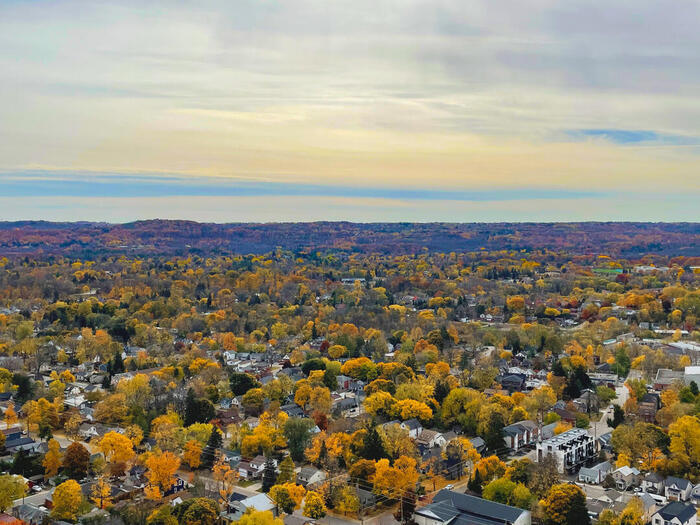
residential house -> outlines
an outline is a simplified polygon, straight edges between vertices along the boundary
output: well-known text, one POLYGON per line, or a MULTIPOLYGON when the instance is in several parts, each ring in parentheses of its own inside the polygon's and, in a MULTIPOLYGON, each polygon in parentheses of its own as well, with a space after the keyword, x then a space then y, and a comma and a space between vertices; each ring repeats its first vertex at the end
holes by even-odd
POLYGON ((615 481, 616 485, 619 490, 626 490, 632 487, 636 487, 641 483, 642 477, 640 471, 634 467, 624 466, 612 471, 612 476, 615 481))
POLYGON ((697 515, 696 508, 692 505, 680 502, 671 502, 666 505, 654 513, 651 520, 651 525, 696 525, 697 521, 697 515))
POLYGON ((656 472, 650 472, 642 479, 641 486, 642 490, 648 493, 653 494, 661 495, 665 494, 664 477, 656 472))
POLYGON ((400 423, 401 428, 402 428, 408 431, 409 435, 412 439, 415 439, 422 433, 423 429, 422 424, 415 418, 400 423))
POLYGON ((239 521, 241 517, 245 514, 248 509, 253 509, 259 511, 268 511, 272 512, 274 516, 277 516, 277 507, 270 497, 266 494, 260 494, 242 499, 237 499, 241 497, 234 492, 228 503, 228 512, 222 516, 230 522, 234 522, 239 521))
POLYGON ((688 480, 669 476, 664 481, 664 494, 669 501, 688 501, 691 497, 691 493, 693 489, 693 485, 688 480))
POLYGON ((597 412, 599 408, 600 403, 597 394, 593 390, 589 389, 584 389, 579 397, 573 400, 573 403, 576 407, 578 411, 584 413, 588 413, 597 412))
POLYGON ((612 465, 607 460, 591 467, 582 467, 579 472, 578 479, 581 482, 592 484, 601 484, 605 478, 613 469, 612 465))
POLYGON ((525 446, 535 443, 539 435, 539 430, 537 424, 529 420, 523 420, 507 426, 502 429, 505 445, 514 451, 516 451, 525 446))
MULTIPOLYGON (((469 438, 469 440, 479 454, 482 454, 486 448, 486 444, 482 437, 478 437, 469 438)), ((444 434, 446 442, 449 442, 447 434, 444 434)))
POLYGON ((508 374, 501 379, 500 383, 504 389, 511 393, 518 391, 522 391, 525 385, 526 377, 522 374, 508 374))
POLYGON ((442 490, 434 496, 432 503, 416 509, 413 520, 419 525, 437 525, 478 523, 480 525, 531 525, 531 515, 529 511, 494 502, 473 496, 449 490, 442 490))
POLYGON ((325 472, 309 465, 308 467, 303 467, 297 475, 297 483, 305 487, 324 481, 326 478, 325 472))
POLYGON ((637 404, 637 414, 640 419, 648 423, 654 423, 657 411, 661 408, 661 403, 660 396, 655 393, 646 393, 637 404))
POLYGON ((419 447, 429 448, 438 447, 444 447, 446 444, 444 436, 439 432, 432 430, 424 429, 417 438, 416 441, 419 447))
POLYGON ((670 369, 658 369, 656 377, 654 381, 654 389, 659 391, 664 390, 672 385, 677 382, 682 382, 684 378, 684 372, 678 371, 674 371, 670 369))

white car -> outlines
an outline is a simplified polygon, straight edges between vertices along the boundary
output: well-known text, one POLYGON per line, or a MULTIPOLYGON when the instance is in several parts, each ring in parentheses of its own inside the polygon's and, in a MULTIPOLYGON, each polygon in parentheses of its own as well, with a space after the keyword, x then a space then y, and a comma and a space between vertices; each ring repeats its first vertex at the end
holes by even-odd
POLYGON ((445 489, 450 490, 454 489, 454 485, 453 484, 449 484, 445 486, 445 489))

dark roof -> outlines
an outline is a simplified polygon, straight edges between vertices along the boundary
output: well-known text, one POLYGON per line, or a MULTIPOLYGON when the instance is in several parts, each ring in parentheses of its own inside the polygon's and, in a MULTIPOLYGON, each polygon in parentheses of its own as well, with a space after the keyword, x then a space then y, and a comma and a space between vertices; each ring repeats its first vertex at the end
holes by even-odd
POLYGON ((664 483, 666 487, 670 486, 675 485, 684 490, 688 488, 688 486, 692 486, 688 480, 669 476, 666 479, 664 483))
POLYGON ((473 496, 448 490, 441 490, 435 497, 432 503, 415 512, 419 514, 428 515, 436 515, 444 522, 452 520, 451 525, 482 525, 513 523, 526 511, 521 509, 483 499, 473 496))
POLYGON ((694 506, 680 502, 671 502, 657 512, 665 521, 670 521, 674 518, 678 518, 682 523, 686 522, 696 514, 696 510, 694 506))
POLYGON ((408 420, 403 423, 405 425, 409 428, 412 429, 416 429, 421 427, 421 424, 417 419, 413 418, 408 420))

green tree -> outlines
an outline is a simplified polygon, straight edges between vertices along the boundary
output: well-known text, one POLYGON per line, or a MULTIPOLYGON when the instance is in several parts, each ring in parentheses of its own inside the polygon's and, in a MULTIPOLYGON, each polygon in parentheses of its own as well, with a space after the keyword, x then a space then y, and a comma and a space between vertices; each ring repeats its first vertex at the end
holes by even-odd
POLYGON ((295 483, 296 479, 295 472, 295 466, 291 456, 287 456, 279 463, 279 474, 276 483, 278 484, 291 483, 295 483))
POLYGON ((293 417, 287 420, 284 427, 284 434, 287 441, 289 452, 293 460, 299 462, 304 460, 304 452, 311 440, 311 431, 314 425, 310 419, 293 417))
POLYGON ((5 474, 0 476, 0 512, 4 512, 13 505, 13 501, 23 497, 26 493, 26 484, 20 476, 5 474))

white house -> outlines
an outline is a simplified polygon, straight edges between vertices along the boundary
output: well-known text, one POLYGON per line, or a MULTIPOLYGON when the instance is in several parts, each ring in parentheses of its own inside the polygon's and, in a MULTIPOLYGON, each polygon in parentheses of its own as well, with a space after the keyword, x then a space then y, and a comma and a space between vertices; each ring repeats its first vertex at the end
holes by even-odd
POLYGON ((696 525, 697 521, 697 517, 696 508, 692 505, 680 502, 671 502, 652 515, 651 525, 696 525))

